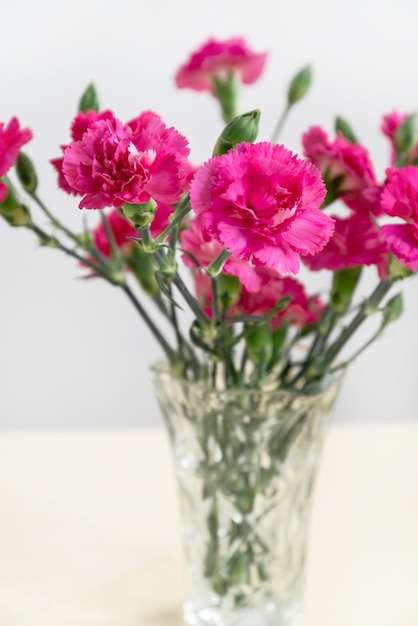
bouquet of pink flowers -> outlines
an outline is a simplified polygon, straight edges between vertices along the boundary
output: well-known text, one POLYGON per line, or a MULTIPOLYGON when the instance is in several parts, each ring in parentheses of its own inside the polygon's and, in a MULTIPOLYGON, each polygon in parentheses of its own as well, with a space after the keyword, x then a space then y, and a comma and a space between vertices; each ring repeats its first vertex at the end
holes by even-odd
POLYGON ((311 389, 332 372, 345 367, 402 313, 402 294, 387 296, 395 284, 413 274, 418 268, 418 116, 392 113, 383 117, 382 130, 390 142, 391 158, 383 181, 377 180, 370 157, 345 120, 337 117, 335 139, 315 125, 302 135, 303 155, 295 155, 277 140, 291 108, 302 99, 310 85, 310 68, 303 68, 290 83, 284 111, 269 141, 257 141, 260 110, 238 114, 238 86, 253 83, 261 76, 268 55, 253 52, 241 37, 225 41, 209 40, 176 72, 176 87, 208 92, 219 102, 225 126, 207 162, 197 166, 189 161, 189 142, 176 128, 168 127, 156 112, 145 111, 125 124, 110 110, 101 110, 94 87, 90 85, 81 98, 68 143, 61 146, 62 155, 52 161, 61 189, 80 198, 79 208, 100 213, 100 223, 73 233, 47 206, 38 194, 36 168, 22 148, 33 136, 16 118, 0 125, 0 215, 12 226, 30 229, 42 245, 54 247, 75 258, 85 276, 101 278, 120 289, 127 296, 161 346, 173 370, 181 377, 228 387, 258 387, 268 383, 280 388, 311 389), (346 356, 346 344, 369 316, 377 316, 378 324, 365 344, 346 356), (302 266, 304 277, 311 272, 329 272, 328 293, 310 293, 304 283, 296 278, 302 266), (363 267, 375 265, 376 287, 367 297, 358 295, 363 267), (34 217, 35 206, 49 219, 47 231, 34 217), (163 333, 157 315, 169 322, 171 334, 163 333), (146 294, 156 312, 142 301, 146 294))

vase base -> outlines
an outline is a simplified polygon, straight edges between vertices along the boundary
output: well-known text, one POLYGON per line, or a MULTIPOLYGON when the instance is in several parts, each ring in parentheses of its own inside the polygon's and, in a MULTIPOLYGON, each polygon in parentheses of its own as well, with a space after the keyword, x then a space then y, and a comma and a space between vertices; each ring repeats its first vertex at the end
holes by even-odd
POLYGON ((191 626, 295 626, 302 614, 302 607, 299 599, 279 606, 275 604, 267 605, 263 609, 246 607, 225 611, 219 607, 209 606, 203 606, 198 603, 186 602, 183 607, 184 611, 183 615, 185 623, 191 626))

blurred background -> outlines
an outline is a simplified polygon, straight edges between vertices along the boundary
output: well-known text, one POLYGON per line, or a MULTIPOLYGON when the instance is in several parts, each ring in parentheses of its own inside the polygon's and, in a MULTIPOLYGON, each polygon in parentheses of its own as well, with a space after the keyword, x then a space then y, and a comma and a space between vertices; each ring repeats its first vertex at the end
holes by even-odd
MULTIPOLYGON (((151 108, 190 139, 192 160, 197 163, 207 159, 223 126, 215 100, 207 94, 176 90, 172 79, 177 69, 206 38, 242 35, 256 52, 269 51, 269 62, 261 81, 242 90, 242 112, 255 108, 262 110, 259 139, 268 139, 284 105, 287 86, 294 74, 308 63, 313 66, 314 83, 307 97, 293 109, 280 140, 297 153, 301 148, 301 133, 315 123, 332 132, 336 114, 350 121, 362 143, 368 147, 380 180, 389 161, 389 146, 379 129, 383 114, 393 111, 410 112, 418 108, 417 40, 418 6, 415 0, 335 2, 331 0, 257 0, 212 0, 206 3, 189 0, 117 0, 57 2, 53 0, 1 0, 0 77, 0 120, 7 122, 13 114, 34 131, 34 140, 24 149, 36 163, 40 179, 39 195, 70 227, 81 230, 83 217, 76 200, 59 191, 49 160, 60 155, 59 145, 69 142, 69 128, 82 93, 92 80, 99 91, 102 108, 111 108, 124 122, 151 108)), ((97 428, 161 424, 147 368, 162 355, 124 295, 99 280, 82 281, 83 272, 72 260, 55 251, 39 248, 32 234, 0 222, 0 429, 97 428)), ((411 279, 404 285, 405 312, 401 320, 360 357, 348 373, 335 413, 336 420, 367 421, 418 419, 418 398, 416 383, 418 367, 418 279, 411 279)), ((97 224, 98 215, 88 213, 90 226, 97 224)))

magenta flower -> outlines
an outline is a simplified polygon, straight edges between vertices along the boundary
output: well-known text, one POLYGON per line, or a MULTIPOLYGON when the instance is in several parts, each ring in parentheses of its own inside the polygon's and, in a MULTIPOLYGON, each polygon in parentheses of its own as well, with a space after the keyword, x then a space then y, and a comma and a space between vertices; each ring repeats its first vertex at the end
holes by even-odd
POLYGON ((290 296, 291 300, 287 307, 275 314, 271 321, 271 325, 274 330, 284 323, 292 324, 299 328, 317 322, 323 310, 324 306, 317 297, 309 298, 306 294, 303 285, 293 278, 282 276, 272 269, 259 267, 257 271, 260 281, 260 289, 254 293, 247 291, 243 286, 238 302, 229 310, 228 315, 254 315, 261 316, 268 315, 282 298, 290 296))
POLYGON ((210 39, 191 55, 187 63, 180 67, 175 77, 177 88, 189 88, 199 91, 209 91, 214 94, 213 78, 224 78, 231 73, 238 74, 243 84, 252 84, 261 76, 267 57, 267 53, 254 53, 248 46, 243 38, 236 37, 223 41, 210 39))
POLYGON ((388 249, 380 229, 367 215, 353 214, 344 219, 335 216, 335 232, 324 248, 317 255, 305 258, 305 263, 311 270, 316 271, 324 269, 334 271, 365 265, 376 265, 382 279, 386 275, 388 259, 388 249))
POLYGON ((79 140, 74 141, 65 150, 61 170, 68 187, 78 195, 83 195, 79 208, 100 209, 107 207, 119 208, 126 203, 143 204, 152 198, 159 203, 172 204, 178 201, 184 190, 187 175, 186 164, 189 151, 186 139, 173 128, 167 128, 157 114, 148 114, 140 124, 137 120, 125 125, 114 116, 96 120, 92 122, 79 140))
POLYGON ((300 267, 299 255, 315 254, 322 249, 332 234, 335 221, 319 209, 325 196, 325 186, 316 167, 298 158, 283 146, 263 142, 257 144, 239 143, 235 149, 219 157, 213 157, 196 172, 190 188, 191 203, 200 223, 209 235, 226 247, 237 259, 249 261, 255 265, 269 267, 283 274, 297 273, 300 267))
POLYGON ((334 141, 330 141, 326 132, 318 126, 313 126, 301 137, 306 157, 319 168, 323 176, 332 200, 339 196, 351 209, 378 212, 379 204, 376 200, 379 190, 371 161, 367 150, 362 145, 352 143, 340 134, 334 141))
MULTIPOLYGON (((200 267, 208 267, 212 261, 216 259, 223 250, 222 244, 218 241, 211 238, 206 231, 204 231, 197 219, 193 219, 189 224, 187 228, 181 232, 180 236, 182 249, 186 252, 182 256, 185 265, 193 269, 197 269, 200 267)), ((254 267, 247 261, 245 261, 231 257, 224 263, 223 272, 228 275, 236 276, 249 292, 257 291, 260 287, 260 280, 254 267)))
POLYGON ((389 168, 386 172, 387 178, 383 189, 381 202, 383 210, 387 215, 400 218, 403 222, 395 224, 386 224, 381 227, 381 231, 391 252, 409 269, 413 271, 418 271, 418 168, 414 166, 407 166, 399 169, 389 168))
MULTIPOLYGON (((71 140, 76 141, 81 140, 84 133, 97 121, 101 119, 113 119, 114 115, 109 109, 99 113, 93 110, 86 112, 79 112, 74 119, 71 126, 71 140)), ((50 160, 51 163, 58 173, 58 184, 61 189, 72 195, 77 195, 77 191, 69 185, 62 170, 63 162, 63 157, 50 160)), ((67 144, 60 146, 63 153, 68 146, 67 144)))
MULTIPOLYGON (((14 164, 18 157, 19 152, 22 146, 29 142, 32 138, 32 133, 30 129, 20 129, 20 125, 17 118, 13 117, 10 121, 7 126, 0 122, 0 177, 5 176, 14 164)), ((6 199, 8 193, 8 189, 6 185, 0 181, 0 203, 6 199)))

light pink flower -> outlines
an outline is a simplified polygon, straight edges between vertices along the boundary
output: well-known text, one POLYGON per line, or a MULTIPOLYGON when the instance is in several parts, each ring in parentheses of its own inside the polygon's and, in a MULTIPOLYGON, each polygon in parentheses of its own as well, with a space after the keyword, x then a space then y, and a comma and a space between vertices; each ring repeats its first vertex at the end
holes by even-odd
POLYGON ((145 119, 140 123, 134 121, 125 125, 116 118, 98 119, 92 122, 79 140, 75 141, 65 149, 62 167, 62 172, 69 187, 78 195, 83 195, 79 208, 100 209, 107 207, 119 208, 126 203, 143 204, 152 198, 159 203, 171 204, 176 203, 184 190, 187 175, 186 164, 189 151, 186 139, 173 128, 167 128, 158 115, 148 113, 145 119))
MULTIPOLYGON (((124 252, 129 253, 130 247, 137 245, 129 237, 141 237, 131 223, 122 216, 118 209, 114 209, 107 214, 107 219, 115 240, 116 245, 124 252)), ((168 225, 170 216, 174 210, 174 206, 158 204, 155 215, 150 227, 151 234, 155 239, 168 225)), ((111 257, 111 249, 106 229, 101 221, 92 233, 94 242, 96 246, 103 255, 107 257, 111 257)))
POLYGON ((225 78, 231 72, 237 73, 244 84, 254 83, 261 76, 267 57, 267 53, 256 53, 251 50, 243 38, 237 37, 222 41, 210 39, 191 55, 187 63, 180 67, 175 77, 177 88, 189 88, 199 91, 208 91, 214 93, 213 78, 225 78))
POLYGON ((382 194, 382 208, 387 215, 400 218, 402 223, 383 225, 381 231, 391 252, 409 269, 413 271, 418 271, 418 168, 411 165, 399 169, 389 168, 386 172, 387 177, 382 194))
MULTIPOLYGON (((10 121, 7 126, 0 122, 0 177, 5 176, 14 164, 18 157, 21 147, 30 141, 33 135, 30 129, 21 129, 17 118, 13 117, 10 121)), ((0 203, 6 199, 8 193, 8 189, 6 185, 0 181, 0 203)))
POLYGON ((378 226, 366 215, 354 214, 344 219, 335 216, 335 232, 324 248, 317 255, 305 258, 305 263, 311 270, 316 271, 324 269, 335 271, 365 265, 376 265, 382 279, 386 274, 388 259, 388 249, 380 230, 378 226))
MULTIPOLYGON (((222 244, 218 241, 210 237, 208 233, 204 231, 197 219, 192 219, 187 228, 181 232, 180 236, 182 249, 186 252, 182 256, 185 265, 193 269, 200 267, 208 267, 212 261, 216 259, 223 250, 222 244)), ((260 280, 255 269, 248 261, 244 261, 230 257, 225 263, 223 270, 225 274, 236 276, 249 292, 257 291, 260 287, 260 280)))
POLYGON ((302 284, 293 278, 282 276, 272 269, 259 267, 257 271, 260 281, 260 289, 254 293, 247 291, 244 286, 237 302, 228 312, 228 316, 237 315, 268 315, 282 298, 289 296, 292 298, 287 307, 276 313, 271 321, 272 328, 275 329, 283 323, 289 323, 299 328, 317 322, 323 310, 324 306, 317 297, 309 298, 306 293, 302 284))
POLYGON ((264 142, 256 144, 240 143, 234 149, 219 157, 213 157, 196 172, 190 188, 191 203, 199 221, 208 234, 223 245, 238 259, 250 261, 255 265, 269 267, 283 273, 297 273, 300 267, 299 255, 315 254, 323 247, 332 234, 334 221, 319 209, 325 195, 325 187, 318 170, 315 166, 298 158, 283 146, 264 142))
POLYGON ((371 161, 367 150, 360 144, 353 144, 340 134, 334 141, 330 141, 326 132, 318 126, 312 126, 302 137, 304 152, 308 159, 318 167, 323 176, 330 194, 332 198, 340 197, 346 204, 355 210, 374 211, 378 210, 379 204, 374 201, 379 190, 371 161), (369 190, 372 190, 372 195, 368 198, 367 191, 370 195, 369 190), (373 196, 373 189, 376 193, 373 196))

